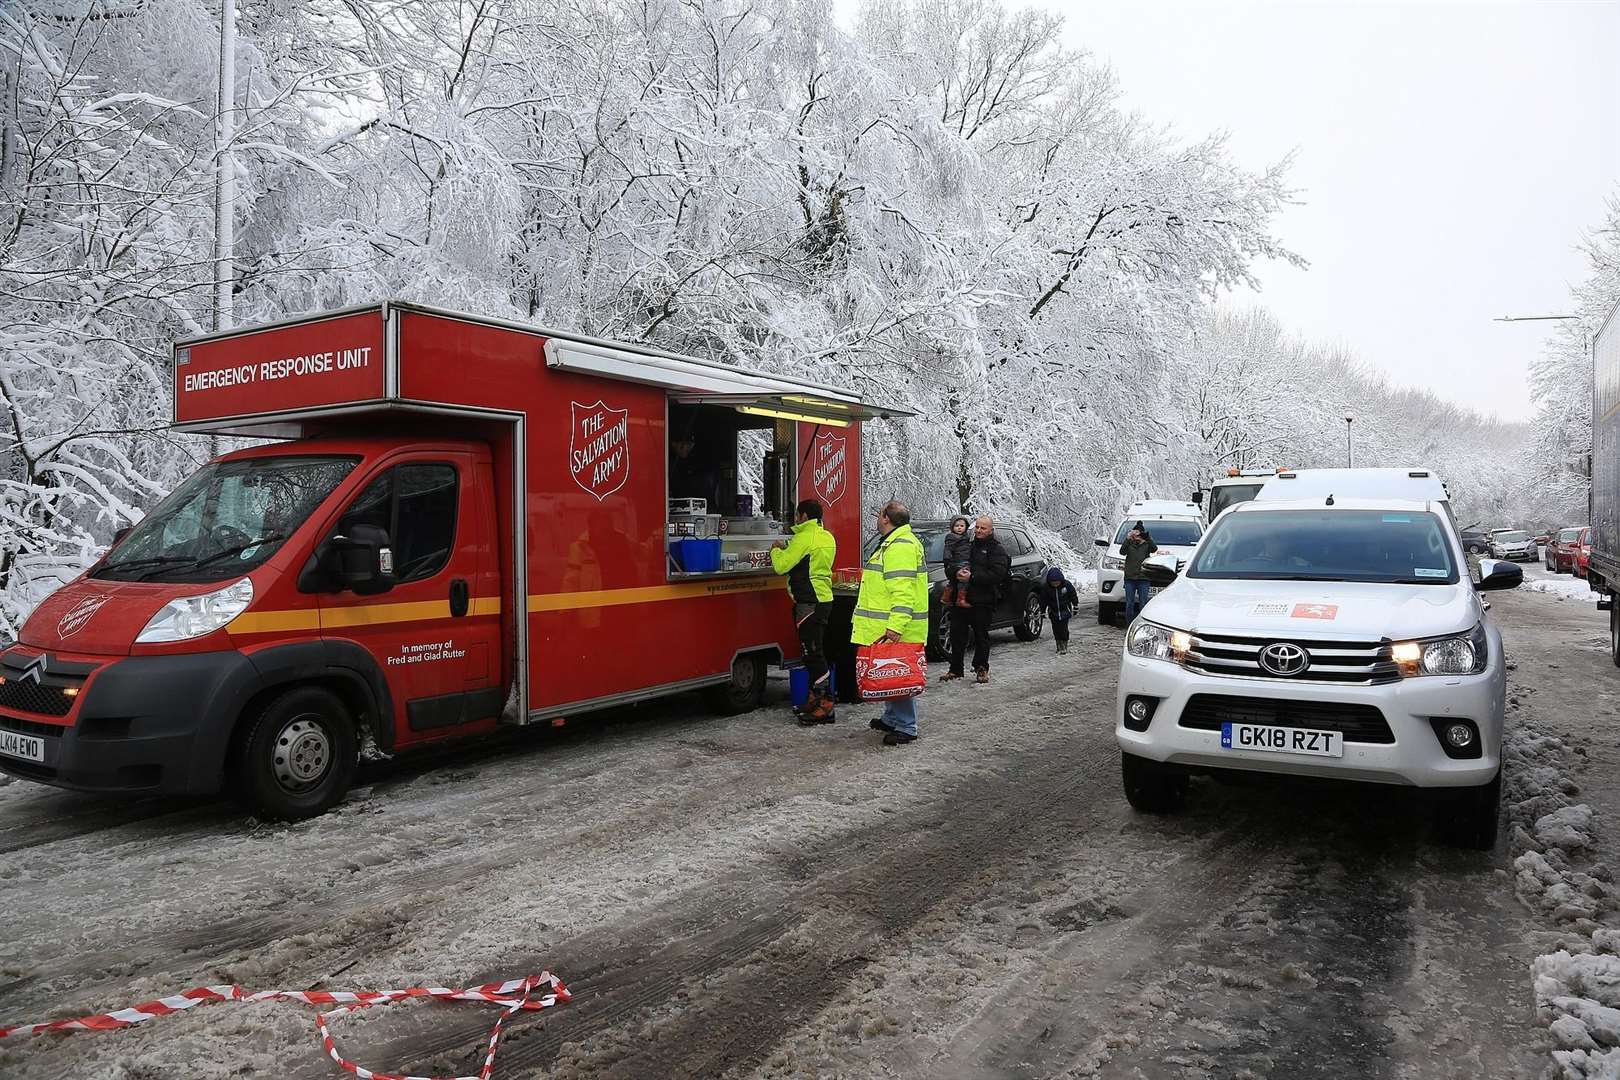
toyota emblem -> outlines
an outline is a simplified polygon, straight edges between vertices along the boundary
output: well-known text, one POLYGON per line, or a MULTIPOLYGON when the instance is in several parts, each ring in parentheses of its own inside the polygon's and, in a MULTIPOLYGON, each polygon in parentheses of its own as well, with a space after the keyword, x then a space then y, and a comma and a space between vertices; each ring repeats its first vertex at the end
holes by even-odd
POLYGON ((1286 677, 1302 674, 1310 665, 1310 655, 1300 646, 1285 642, 1275 642, 1262 649, 1259 655, 1259 664, 1267 672, 1273 675, 1286 677))

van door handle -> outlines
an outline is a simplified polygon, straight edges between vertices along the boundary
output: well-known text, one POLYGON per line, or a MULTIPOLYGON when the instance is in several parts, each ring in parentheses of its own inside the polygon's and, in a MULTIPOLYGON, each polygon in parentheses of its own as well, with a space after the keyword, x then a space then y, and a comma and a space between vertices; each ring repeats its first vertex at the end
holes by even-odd
POLYGON ((449 600, 452 617, 462 617, 466 615, 469 609, 469 601, 470 595, 468 582, 464 579, 452 579, 450 585, 449 600))

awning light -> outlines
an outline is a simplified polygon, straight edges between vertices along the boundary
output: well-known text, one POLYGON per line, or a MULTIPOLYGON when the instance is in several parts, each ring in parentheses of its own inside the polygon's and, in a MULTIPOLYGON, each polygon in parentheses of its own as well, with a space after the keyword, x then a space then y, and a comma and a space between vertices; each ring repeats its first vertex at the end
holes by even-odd
POLYGON ((774 409, 748 405, 737 405, 735 410, 743 414, 817 424, 831 427, 844 428, 849 426, 850 421, 783 409, 774 409))

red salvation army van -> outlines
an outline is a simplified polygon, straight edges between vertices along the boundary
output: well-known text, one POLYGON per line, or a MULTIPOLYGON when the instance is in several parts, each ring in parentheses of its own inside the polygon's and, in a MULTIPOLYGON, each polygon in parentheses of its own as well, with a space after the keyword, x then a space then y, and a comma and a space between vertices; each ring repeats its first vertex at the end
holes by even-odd
POLYGON ((0 771, 46 784, 101 791, 206 794, 231 789, 266 816, 294 818, 320 813, 344 794, 367 734, 386 752, 700 688, 724 711, 745 711, 760 702, 767 666, 799 659, 790 605, 766 555, 802 497, 821 500, 847 566, 860 562, 860 421, 887 414, 843 390, 614 343, 396 302, 180 342, 173 353, 175 430, 279 439, 208 462, 117 541, 95 566, 40 604, 0 663, 0 771))

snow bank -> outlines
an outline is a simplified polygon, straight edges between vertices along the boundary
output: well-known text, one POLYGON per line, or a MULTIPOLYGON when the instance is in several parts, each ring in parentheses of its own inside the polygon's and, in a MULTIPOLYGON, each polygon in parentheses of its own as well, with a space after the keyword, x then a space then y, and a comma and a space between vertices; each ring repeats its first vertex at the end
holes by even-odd
POLYGON ((1508 728, 1503 749, 1513 849, 1516 893, 1524 904, 1570 932, 1558 951, 1538 956, 1531 966, 1538 1019, 1547 1025, 1554 1046, 1551 1076, 1566 1080, 1620 1080, 1620 931, 1601 927, 1598 920, 1620 906, 1609 867, 1583 860, 1594 847, 1595 816, 1590 806, 1572 801, 1580 789, 1569 776, 1573 756, 1566 742, 1520 723, 1508 728))
POLYGON ((1596 602, 1598 594, 1592 591, 1585 579, 1570 577, 1532 577, 1527 574, 1519 588, 1524 591, 1543 593, 1567 600, 1596 602))

